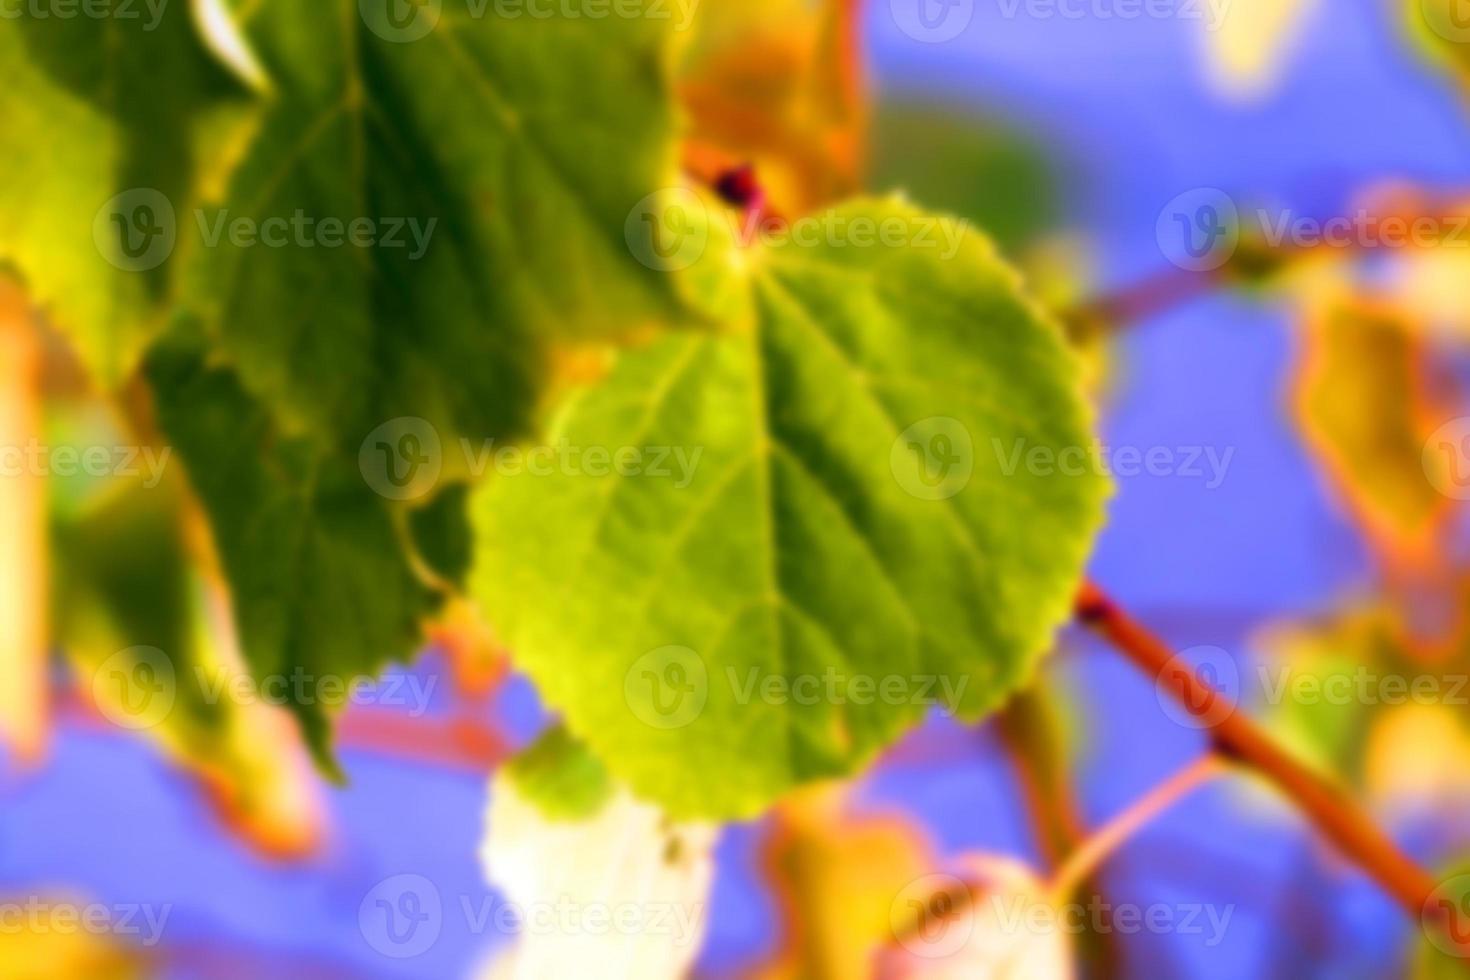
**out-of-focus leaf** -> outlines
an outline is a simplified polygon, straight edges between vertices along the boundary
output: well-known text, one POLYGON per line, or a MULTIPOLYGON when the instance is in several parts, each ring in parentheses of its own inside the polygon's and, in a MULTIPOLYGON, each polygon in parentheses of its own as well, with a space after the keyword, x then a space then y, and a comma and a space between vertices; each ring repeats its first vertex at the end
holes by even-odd
POLYGON ((1352 690, 1351 677, 1358 668, 1381 670, 1388 637, 1372 615, 1355 614, 1330 623, 1297 624, 1281 623, 1262 631, 1252 642, 1264 655, 1258 672, 1242 677, 1249 682, 1247 701, 1259 699, 1259 717, 1297 756, 1322 771, 1356 779, 1361 772, 1362 750, 1371 718, 1370 708, 1356 699, 1327 698, 1318 693, 1306 698, 1295 695, 1304 689, 1319 693, 1323 688, 1352 690))
POLYGON ((855 35, 858 5, 850 0, 743 0, 739 3, 701 5, 695 24, 695 36, 681 62, 679 94, 689 116, 686 157, 694 170, 706 177, 723 165, 753 163, 778 213, 797 215, 856 193, 861 183, 865 116, 855 35))
POLYGON ((1254 638, 1252 645, 1264 654, 1262 661, 1240 676, 1259 717, 1281 743, 1325 774, 1359 788, 1381 812, 1410 815, 1459 811, 1470 795, 1470 733, 1454 705, 1470 696, 1465 680, 1470 651, 1462 622, 1427 644, 1406 628, 1403 608, 1385 599, 1366 597, 1318 621, 1274 624, 1254 638))
POLYGON ((6 16, 0 19, 0 62, 7 72, 0 90, 0 154, 7 162, 5 181, 0 181, 0 262, 12 263, 23 275, 29 295, 73 341, 82 360, 104 383, 116 382, 130 370, 162 318, 161 307, 176 294, 176 279, 162 257, 166 232, 151 238, 153 229, 184 221, 212 155, 195 128, 214 124, 240 90, 200 43, 185 3, 145 5, 118 0, 93 0, 108 12, 99 16, 47 16, 44 7, 5 0, 6 16), (111 225, 114 215, 139 217, 138 227, 111 225), (174 215, 165 214, 157 197, 170 201, 174 215))
POLYGON ((870 142, 872 186, 911 191, 931 207, 963 216, 996 240, 1006 254, 1014 256, 1056 220, 1058 203, 1053 168, 1040 147, 1000 122, 961 109, 899 101, 880 104, 873 122, 870 142))
POLYGON ((763 847, 762 864, 784 912, 785 936, 775 962, 755 972, 759 980, 838 980, 871 975, 877 953, 892 937, 892 915, 895 896, 937 863, 927 842, 917 827, 896 816, 861 816, 851 813, 840 790, 820 786, 785 800, 772 816, 770 835, 763 847))
MULTIPOLYGON (((242 33, 271 81, 271 96, 262 100, 258 130, 219 199, 206 202, 200 225, 250 218, 265 230, 267 221, 374 222, 373 244, 366 247, 236 245, 227 231, 216 246, 200 248, 188 302, 231 357, 244 389, 270 406, 288 430, 352 452, 365 434, 390 418, 421 417, 448 435, 505 436, 526 430, 545 371, 550 338, 607 339, 670 321, 678 277, 644 267, 629 252, 624 229, 638 200, 673 183, 677 166, 672 95, 672 19, 604 16, 590 9, 598 0, 572 0, 550 16, 501 16, 497 7, 457 0, 415 8, 409 27, 374 19, 373 5, 265 0, 230 0, 242 33)), ((210 232, 191 223, 187 233, 206 240, 210 232)))
POLYGON ((409 517, 413 541, 418 553, 429 566, 429 572, 457 589, 462 586, 472 561, 473 537, 466 509, 470 488, 465 484, 454 484, 441 490, 424 506, 413 510, 409 517))
MULTIPOLYGON (((244 670, 221 582, 197 556, 204 529, 190 527, 190 508, 177 472, 93 479, 100 486, 86 494, 57 481, 55 488, 80 502, 55 508, 53 633, 84 690, 105 716, 127 729, 145 733, 200 779, 230 825, 260 849, 273 854, 303 854, 319 841, 322 817, 315 798, 315 777, 305 764, 300 740, 279 710, 258 700, 238 703, 229 692, 244 670), (132 672, 141 668, 160 686, 150 691, 132 672), (150 651, 133 660, 127 652, 142 647, 150 651)), ((70 427, 82 445, 115 445, 127 442, 114 429, 70 427)))
POLYGON ((1094 404, 1105 406, 1117 383, 1119 359, 1114 356, 1114 341, 1121 333, 1120 324, 1106 307, 1108 297, 1101 298, 1101 308, 1096 296, 1095 260, 1085 242, 1075 236, 1058 234, 1043 236, 1020 249, 1014 257, 1030 291, 1045 308, 1056 313, 1081 364, 1081 382, 1094 404))
POLYGON ((883 955, 876 975, 886 980, 1064 980, 1075 975, 1065 916, 1046 884, 1027 865, 1009 858, 983 854, 968 854, 957 861, 954 875, 933 875, 935 882, 954 881, 968 885, 969 901, 958 901, 956 896, 912 888, 904 894, 912 913, 913 927, 903 930, 883 955))
POLYGON ((576 820, 547 817, 539 803, 522 795, 519 779, 503 771, 493 781, 481 858, 486 877, 525 918, 515 948, 492 964, 486 978, 599 976, 613 978, 672 980, 685 976, 697 955, 708 923, 708 898, 714 870, 712 851, 718 830, 709 824, 671 823, 661 810, 635 799, 619 786, 593 811, 576 820), (578 924, 597 913, 613 928, 588 928, 578 924))
POLYGON ((557 726, 547 732, 531 746, 506 765, 503 774, 521 798, 538 806, 548 818, 575 820, 590 817, 606 805, 613 788, 605 768, 582 744, 570 736, 563 727, 557 726))
POLYGON ((1317 0, 1208 0, 1202 5, 1206 61, 1213 81, 1222 92, 1245 98, 1256 98, 1266 94, 1285 71, 1294 45, 1317 8, 1317 0))
POLYGON ((1394 310, 1428 339, 1463 344, 1470 335, 1470 304, 1466 304, 1463 286, 1470 268, 1470 198, 1432 193, 1403 182, 1387 182, 1369 188, 1360 198, 1360 206, 1383 223, 1394 219, 1410 230, 1417 224, 1424 226, 1421 236, 1411 236, 1408 244, 1392 249, 1375 270, 1372 285, 1372 297, 1384 306, 1394 310))
MULTIPOLYGON (((638 263, 625 237, 637 201, 672 183, 676 170, 670 21, 657 18, 605 18, 574 3, 551 17, 509 17, 461 0, 410 11, 423 36, 408 41, 395 23, 375 21, 369 4, 229 2, 230 26, 266 77, 228 179, 211 181, 198 211, 181 217, 176 261, 187 268, 184 303, 192 310, 149 362, 165 432, 180 454, 214 527, 248 660, 259 677, 304 669, 312 675, 354 676, 411 653, 421 619, 437 605, 418 580, 456 578, 466 563, 457 492, 446 493, 404 524, 364 483, 355 458, 364 436, 392 418, 420 418, 445 440, 512 436, 530 427, 552 342, 621 337, 675 317, 679 277, 638 263), (298 220, 373 223, 371 245, 267 240, 271 218, 295 236, 298 220), (233 226, 244 219, 261 230, 260 240, 235 242, 233 226), (420 555, 404 538, 417 532, 420 555)), ((328 736, 320 710, 300 710, 312 747, 323 754, 328 736)), ((443 459, 453 480, 457 453, 443 459)))
MULTIPOLYGON (((157 974, 156 968, 147 955, 108 935, 100 935, 83 928, 34 927, 22 920, 18 929, 13 926, 0 931, 0 975, 11 980, 142 980, 157 974)), ((59 900, 48 903, 48 911, 58 922, 81 923, 86 910, 78 903, 59 900)))
MULTIPOLYGON (((151 352, 146 372, 155 389, 161 428, 178 452, 190 482, 212 518, 213 537, 229 581, 240 639, 251 669, 257 678, 287 676, 298 669, 310 677, 351 679, 376 673, 388 660, 407 658, 420 640, 422 620, 437 608, 438 598, 416 576, 385 501, 369 487, 355 463, 323 451, 313 439, 287 437, 275 426, 273 415, 246 392, 232 370, 208 366, 199 350, 181 338, 151 352)), ((310 746, 330 769, 329 734, 325 707, 315 703, 295 705, 310 746)))
MULTIPOLYGON (((571 470, 496 476, 474 504, 480 546, 471 586, 547 699, 618 777, 678 815, 752 815, 793 784, 855 770, 927 709, 916 698, 771 699, 745 684, 796 683, 832 672, 871 681, 917 674, 951 683, 936 699, 970 719, 982 716, 1028 678, 1069 610, 1084 556, 1101 521, 1107 481, 1086 469, 1070 476, 1007 462, 1017 448, 1057 451, 1087 444, 1089 417, 1077 386, 1077 365, 1055 325, 1038 314, 987 241, 966 232, 953 258, 916 246, 757 245, 743 256, 751 320, 726 333, 668 337, 620 358, 607 382, 577 399, 559 419, 553 436, 579 447, 679 449, 685 456, 664 455, 670 479, 647 473, 590 477, 571 470)), ((912 223, 933 220, 904 204, 886 201, 850 204, 837 218, 912 223)))
POLYGON ((1425 443, 1442 419, 1434 407, 1424 365, 1424 346, 1414 327, 1386 310, 1347 301, 1328 304, 1302 326, 1302 352, 1296 385, 1296 414, 1306 441, 1373 542, 1386 553, 1408 563, 1429 561, 1444 541, 1443 521, 1451 514, 1450 501, 1426 478, 1423 457, 1425 443))
POLYGON ((1365 786, 1371 798, 1382 807, 1413 811, 1461 812, 1470 798, 1470 733, 1463 719, 1463 709, 1435 703, 1397 705, 1383 710, 1368 733, 1364 755, 1365 786))

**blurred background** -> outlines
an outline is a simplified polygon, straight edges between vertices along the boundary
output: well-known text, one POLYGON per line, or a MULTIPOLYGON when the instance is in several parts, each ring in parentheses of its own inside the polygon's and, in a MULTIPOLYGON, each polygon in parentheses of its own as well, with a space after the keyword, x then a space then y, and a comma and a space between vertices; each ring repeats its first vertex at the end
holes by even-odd
MULTIPOLYGON (((1176 465, 1120 472, 1091 576, 1193 658, 1306 759, 1346 780, 1400 843, 1429 868, 1451 868, 1470 848, 1470 718, 1453 686, 1470 664, 1459 466, 1470 466, 1465 436, 1470 235, 1454 219, 1470 212, 1470 120, 1451 38, 1427 33, 1419 5, 1398 0, 1203 0, 1133 17, 1130 3, 937 2, 923 22, 906 0, 860 3, 861 60, 871 88, 863 183, 961 214, 992 234, 1085 350, 1108 447, 1169 450, 1176 465), (1273 219, 1357 216, 1433 216, 1445 241, 1376 249, 1360 230, 1346 248, 1269 240, 1273 219), (1364 675, 1371 685, 1333 703, 1276 693, 1273 679, 1364 675), (1200 262, 1177 232, 1233 206, 1239 238, 1200 262), (1435 676, 1434 697, 1386 698, 1373 678, 1435 676)), ((54 709, 44 750, 8 757, 0 781, 0 902, 64 902, 136 918, 137 932, 0 934, 4 975, 215 977, 454 977, 474 975, 516 938, 458 911, 497 902, 480 862, 490 773, 549 724, 531 689, 460 609, 394 691, 348 710, 339 734, 345 785, 326 784, 301 757, 270 752, 275 715, 245 718, 217 743, 149 738, 122 725, 59 664, 53 670, 54 709), (360 909, 381 884, 403 874, 427 878, 448 908, 435 938, 410 958, 386 954, 360 909)), ((1106 822, 1201 753, 1205 743, 1128 663, 1075 631, 1064 634, 1038 693, 978 730, 935 717, 854 784, 803 794, 763 819, 721 830, 697 977, 864 976, 852 957, 885 931, 896 886, 981 855, 1055 866, 1057 839, 1106 822)), ((1340 861, 1270 792, 1234 777, 1212 781, 1153 819, 1106 860, 1090 884, 1112 904, 1229 909, 1224 931, 1140 930, 1087 941, 1086 960, 1116 975, 1160 977, 1397 977, 1410 973, 1419 930, 1374 884, 1340 861)), ((690 100, 748 96, 764 72, 806 65, 816 33, 804 20, 742 12, 730 25, 729 48, 688 69, 690 100)), ((51 488, 59 536, 96 541, 94 488, 78 480, 51 488)), ((110 423, 80 398, 51 411, 49 432, 105 431, 110 423)), ((748 155, 778 186, 801 167, 755 145, 748 155)), ((101 551, 87 558, 93 585, 121 574, 101 551)), ((73 620, 86 624, 96 596, 77 586, 73 620)), ((735 0, 703 0, 712 18, 735 0)))

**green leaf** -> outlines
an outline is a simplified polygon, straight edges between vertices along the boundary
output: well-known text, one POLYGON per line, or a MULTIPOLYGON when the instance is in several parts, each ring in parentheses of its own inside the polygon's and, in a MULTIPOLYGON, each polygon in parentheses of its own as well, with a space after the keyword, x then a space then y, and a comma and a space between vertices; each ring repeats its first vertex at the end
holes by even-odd
POLYGON ((211 698, 201 679, 217 666, 208 633, 201 621, 201 584, 190 562, 182 529, 179 487, 171 481, 149 490, 135 481, 82 511, 62 516, 53 527, 53 636, 105 715, 124 728, 156 731, 164 741, 197 760, 242 778, 246 771, 231 740, 232 725, 238 724, 239 708, 227 698, 211 698), (134 663, 146 663, 160 689, 156 695, 133 681, 134 663))
MULTIPOLYGON (((237 626, 255 677, 291 676, 299 670, 310 680, 375 674, 388 660, 407 658, 419 641, 421 618, 434 608, 437 600, 415 575, 386 500, 371 491, 354 462, 324 452, 311 440, 282 434, 267 409, 252 398, 230 370, 207 365, 198 347, 184 340, 182 332, 150 353, 146 372, 156 391, 160 424, 186 464, 188 478, 213 519, 214 536, 231 584, 237 626)), ((294 704, 312 749, 329 770, 327 719, 321 705, 294 704)))
POLYGON ((1015 277, 984 240, 967 232, 950 256, 927 216, 899 202, 858 202, 831 215, 830 229, 895 220, 907 231, 905 244, 861 247, 840 239, 808 248, 789 241, 742 254, 748 316, 724 333, 669 336, 620 357, 605 383, 576 397, 554 424, 548 443, 561 449, 559 463, 491 479, 473 505, 480 542, 471 588, 547 699, 617 777, 676 815, 749 816, 796 782, 851 773, 937 701, 978 719, 1026 680, 1068 611, 1084 558, 1101 519, 1106 482, 1095 474, 1049 475, 1014 458, 1015 447, 1056 451, 1087 444, 1090 432, 1073 361, 1056 328, 1023 299, 1015 277), (622 469, 598 477, 592 451, 618 459, 622 469), (921 248, 915 233, 926 226, 939 243, 921 248))
POLYGON ((1452 514, 1451 501, 1426 474, 1425 446, 1432 439, 1438 414, 1452 415, 1434 394, 1434 374, 1423 361, 1422 340, 1414 316, 1388 314, 1377 305, 1337 301, 1303 325, 1294 397, 1295 414, 1310 453, 1374 545, 1410 564, 1429 564, 1444 546, 1445 522, 1452 514))
POLYGON ((601 810, 613 792, 612 781, 604 766, 583 744, 568 734, 564 727, 558 726, 547 731, 531 746, 506 765, 504 775, 524 799, 534 804, 550 819, 575 820, 587 818, 601 810))
POLYGON ((409 516, 410 530, 415 547, 431 574, 449 583, 456 589, 462 588, 472 562, 473 537, 468 518, 467 505, 470 489, 467 484, 453 484, 440 490, 428 504, 412 511, 409 516))
POLYGON ((356 0, 235 2, 243 33, 273 86, 256 134, 222 197, 207 204, 188 234, 205 240, 190 299, 236 364, 246 387, 272 405, 289 426, 350 446, 386 419, 420 417, 448 435, 503 436, 527 427, 554 339, 603 339, 667 321, 676 309, 673 280, 635 261, 624 238, 628 217, 638 200, 673 181, 676 164, 670 73, 672 30, 668 19, 588 16, 597 0, 572 0, 551 17, 497 15, 497 6, 458 0, 420 6, 405 27, 387 22, 356 0), (231 224, 244 219, 293 243, 284 248, 232 238, 231 224), (296 239, 342 241, 344 228, 363 221, 359 238, 372 246, 297 247, 296 239))
POLYGON ((171 237, 144 238, 138 229, 168 228, 168 208, 181 216, 214 157, 195 137, 199 128, 222 125, 239 88, 205 50, 191 25, 187 3, 165 5, 156 23, 146 4, 121 0, 92 0, 109 11, 108 16, 37 16, 35 5, 0 0, 0 61, 6 80, 0 87, 0 155, 7 161, 5 180, 0 182, 0 264, 12 264, 25 279, 31 301, 47 309, 56 325, 68 334, 86 365, 105 383, 116 382, 132 368, 161 319, 160 310, 172 296, 174 279, 166 259, 171 237), (130 234, 136 255, 122 253, 123 232, 130 234))
MULTIPOLYGON (((229 7, 240 37, 213 44, 251 67, 253 103, 195 37, 180 3, 155 36, 116 36, 124 21, 81 17, 5 26, 0 57, 24 72, 15 111, 33 137, 49 114, 60 120, 62 174, 77 169, 87 183, 63 185, 47 170, 36 223, 17 222, 16 240, 43 270, 77 270, 55 284, 63 294, 89 276, 106 285, 81 319, 123 332, 130 353, 153 329, 132 329, 107 299, 150 321, 184 308, 179 335, 164 338, 147 365, 164 427, 208 512, 226 569, 247 658, 256 674, 357 675, 412 652, 422 614, 434 604, 415 571, 460 577, 467 564, 462 493, 444 493, 407 519, 366 483, 355 456, 367 433, 408 417, 452 446, 456 436, 501 437, 524 430, 534 410, 554 342, 612 338, 669 320, 679 309, 677 279, 638 262, 625 237, 636 202, 672 182, 676 164, 670 73, 671 20, 603 17, 574 3, 553 18, 497 16, 497 8, 458 0, 423 7, 430 31, 411 41, 356 0, 254 0, 229 7), (169 225, 159 264, 112 270, 92 241, 93 218, 116 182, 147 189, 147 222, 169 225), (241 96, 229 131, 202 117, 217 89, 241 96), (120 143, 121 175, 84 157, 110 141, 120 143), (213 148, 207 173, 191 165, 191 144, 213 148), (59 93, 73 88, 102 105, 85 112, 59 93), (371 245, 355 244, 348 229, 364 221, 371 245), (86 215, 57 221, 80 200, 86 215), (410 534, 429 568, 415 567, 410 534), (267 239, 273 218, 286 237, 267 239)), ((321 712, 298 705, 311 743, 324 759, 327 733, 321 712)), ((17 209, 34 190, 22 178, 11 186, 17 209)), ((12 158, 42 160, 46 154, 17 143, 12 158)), ((131 220, 140 202, 130 198, 116 206, 131 220)))
POLYGON ((179 526, 177 493, 162 489, 151 491, 132 486, 126 492, 114 494, 82 513, 64 516, 53 529, 54 597, 53 631, 59 644, 73 657, 99 655, 103 657, 129 646, 153 646, 181 659, 193 645, 190 571, 179 526))

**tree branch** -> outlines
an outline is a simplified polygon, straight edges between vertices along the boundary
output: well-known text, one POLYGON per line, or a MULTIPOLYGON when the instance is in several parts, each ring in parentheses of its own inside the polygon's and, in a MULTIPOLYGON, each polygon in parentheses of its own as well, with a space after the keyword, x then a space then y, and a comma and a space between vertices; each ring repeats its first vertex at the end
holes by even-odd
POLYGON ((1415 918, 1443 925, 1439 917, 1426 913, 1426 903, 1437 884, 1429 874, 1399 849, 1346 794, 1297 762, 1240 712, 1229 698, 1209 686, 1158 637, 1125 613, 1095 585, 1089 582, 1081 589, 1075 604, 1076 618, 1097 632, 1148 674, 1203 723, 1217 753, 1264 776, 1288 797, 1335 847, 1369 874, 1415 918))

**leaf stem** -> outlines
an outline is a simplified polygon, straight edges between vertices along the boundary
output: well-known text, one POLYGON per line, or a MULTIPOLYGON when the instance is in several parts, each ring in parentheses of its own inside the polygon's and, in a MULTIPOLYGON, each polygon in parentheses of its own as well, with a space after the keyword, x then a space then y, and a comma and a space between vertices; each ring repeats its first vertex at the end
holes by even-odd
MULTIPOLYGON (((1060 905, 1097 870, 1103 861, 1141 829, 1204 782, 1220 774, 1224 763, 1212 754, 1194 762, 1150 791, 1080 844, 1042 884, 1044 893, 1035 897, 1060 905)), ((918 916, 895 934, 897 941, 913 935, 922 927, 924 917, 936 909, 944 909, 947 915, 965 913, 973 909, 978 898, 985 894, 987 886, 984 881, 962 880, 927 897, 918 916)))
POLYGON ((1123 812, 1093 833, 1077 847, 1052 876, 1051 887, 1059 902, 1080 885, 1119 847, 1166 810, 1201 785, 1220 774, 1225 768, 1221 759, 1213 753, 1195 761, 1133 803, 1123 812))
POLYGON ((1024 803, 1032 824, 1039 852, 1048 870, 1059 866, 1087 834, 1069 783, 1062 740, 1054 709, 1041 686, 1037 685, 1017 693, 996 717, 996 731, 1011 758, 1024 803))
POLYGON ((1082 587, 1075 604, 1076 617, 1110 642, 1202 722, 1219 756, 1257 771, 1288 797, 1335 847, 1364 870, 1417 919, 1436 919, 1425 915, 1425 904, 1437 885, 1430 875, 1401 850, 1346 793, 1301 765, 1239 711, 1231 700, 1205 683, 1191 667, 1179 660, 1167 644, 1121 609, 1091 581, 1082 587))
MULTIPOLYGON (((1018 693, 998 715, 996 729, 1011 758, 1044 864, 1049 875, 1065 864, 1069 856, 1087 839, 1087 831, 1067 771, 1065 739, 1053 700, 1044 686, 1039 684, 1018 693)), ((1085 974, 1095 980, 1107 980, 1121 975, 1121 958, 1107 905, 1101 909, 1098 927, 1085 929, 1078 939, 1077 954, 1088 967, 1085 974)), ((1099 896, 1104 893, 1105 883, 1097 872, 1077 886, 1099 896)))

